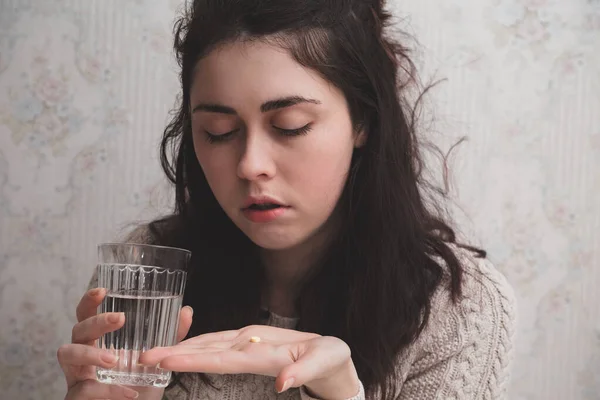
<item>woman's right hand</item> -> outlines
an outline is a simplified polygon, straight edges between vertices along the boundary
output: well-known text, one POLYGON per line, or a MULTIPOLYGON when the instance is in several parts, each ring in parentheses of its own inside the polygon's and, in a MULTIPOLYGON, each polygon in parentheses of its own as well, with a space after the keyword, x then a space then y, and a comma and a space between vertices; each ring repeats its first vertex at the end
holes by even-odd
MULTIPOLYGON (((97 309, 106 295, 106 289, 98 288, 88 291, 82 298, 76 309, 78 323, 73 327, 71 343, 61 346, 57 353, 58 360, 64 373, 67 382, 68 390, 65 400, 79 400, 98 399, 121 400, 138 398, 139 392, 124 386, 104 384, 96 380, 96 367, 109 368, 116 366, 117 358, 109 352, 95 347, 95 341, 106 333, 114 331, 122 327, 125 321, 124 313, 106 313, 97 315, 97 309)), ((187 334, 192 322, 192 308, 184 307, 181 312, 177 341, 181 341, 187 334)))

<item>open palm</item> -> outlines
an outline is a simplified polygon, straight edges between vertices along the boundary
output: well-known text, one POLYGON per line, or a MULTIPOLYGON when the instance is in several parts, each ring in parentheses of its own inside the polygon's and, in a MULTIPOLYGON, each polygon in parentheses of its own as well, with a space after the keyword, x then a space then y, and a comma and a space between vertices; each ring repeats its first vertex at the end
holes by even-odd
POLYGON ((279 392, 293 386, 297 387, 312 381, 323 379, 333 374, 350 360, 350 350, 346 343, 337 338, 267 326, 255 325, 236 330, 205 334, 184 341, 172 347, 154 348, 140 356, 140 364, 155 365, 160 363, 160 367, 169 370, 181 372, 195 372, 225 374, 256 374, 276 377, 276 387, 279 392), (252 337, 260 338, 259 342, 250 341, 252 337), (290 377, 294 380, 289 383, 290 377))

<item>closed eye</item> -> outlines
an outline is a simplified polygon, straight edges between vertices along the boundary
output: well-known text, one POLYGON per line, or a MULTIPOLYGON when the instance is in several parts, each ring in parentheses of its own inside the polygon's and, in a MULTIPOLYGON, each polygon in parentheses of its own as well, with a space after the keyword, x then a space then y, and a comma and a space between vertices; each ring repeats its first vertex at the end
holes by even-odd
POLYGON ((215 134, 205 130, 206 135, 206 139, 209 143, 222 142, 226 141, 232 137, 233 135, 239 131, 239 129, 237 129, 221 134, 215 134))
MULTIPOLYGON (((284 136, 291 137, 303 135, 307 134, 312 128, 312 122, 300 128, 294 129, 287 129, 281 128, 274 126, 273 127, 278 133, 284 136)), ((215 134, 205 130, 206 135, 206 139, 209 143, 213 143, 224 142, 230 139, 235 134, 240 130, 238 129, 224 133, 220 134, 215 134)))
POLYGON ((277 127, 274 126, 275 130, 279 132, 281 134, 285 136, 295 136, 304 135, 308 133, 312 128, 312 123, 310 123, 300 128, 294 129, 285 129, 277 127))

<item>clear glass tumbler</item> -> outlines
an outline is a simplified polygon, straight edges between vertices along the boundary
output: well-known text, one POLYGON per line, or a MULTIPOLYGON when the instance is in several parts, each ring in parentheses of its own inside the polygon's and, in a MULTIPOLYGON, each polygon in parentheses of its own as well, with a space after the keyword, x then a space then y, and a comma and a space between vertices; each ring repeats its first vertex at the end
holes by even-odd
POLYGON ((186 272, 191 254, 188 250, 167 247, 124 243, 107 243, 98 246, 99 262, 97 268, 98 286, 107 290, 106 298, 99 307, 98 313, 113 312, 123 312, 125 316, 125 324, 119 330, 105 334, 98 342, 98 347, 109 350, 119 357, 117 366, 111 369, 97 368, 97 380, 104 383, 139 386, 167 387, 171 377, 171 372, 152 366, 143 366, 138 363, 139 354, 154 347, 170 346, 175 344, 180 312, 186 280, 186 272))

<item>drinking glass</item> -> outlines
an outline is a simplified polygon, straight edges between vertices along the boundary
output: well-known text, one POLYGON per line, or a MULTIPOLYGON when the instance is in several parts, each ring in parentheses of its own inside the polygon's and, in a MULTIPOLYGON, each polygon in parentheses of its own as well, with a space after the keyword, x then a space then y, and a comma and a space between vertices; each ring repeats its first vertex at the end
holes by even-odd
POLYGON ((138 359, 141 353, 157 346, 171 346, 175 344, 180 312, 186 280, 186 272, 191 253, 186 250, 161 246, 121 243, 107 243, 98 245, 98 263, 97 268, 98 286, 107 290, 106 296, 99 308, 98 313, 121 312, 125 314, 125 325, 116 331, 105 334, 98 341, 98 347, 109 351, 119 357, 117 365, 112 369, 96 368, 97 381, 105 383, 138 386, 167 387, 171 377, 171 372, 157 367, 140 365, 138 359))

